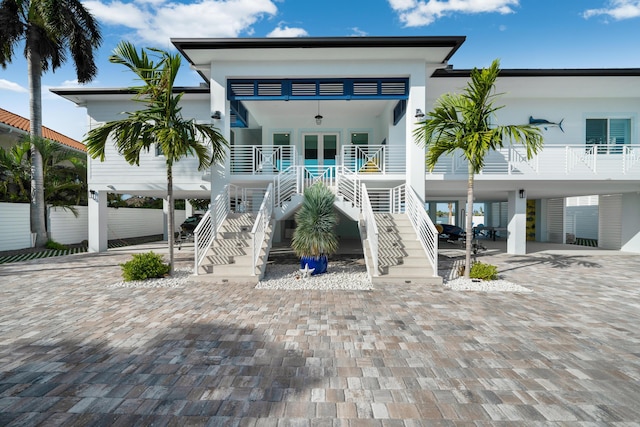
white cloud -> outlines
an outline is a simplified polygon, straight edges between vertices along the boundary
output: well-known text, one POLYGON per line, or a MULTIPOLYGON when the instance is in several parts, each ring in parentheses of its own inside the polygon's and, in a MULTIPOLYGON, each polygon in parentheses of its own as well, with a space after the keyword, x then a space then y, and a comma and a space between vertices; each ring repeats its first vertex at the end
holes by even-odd
POLYGON ((0 79, 0 90, 4 90, 21 93, 27 93, 28 91, 27 89, 14 82, 9 81, 4 79, 0 79))
POLYGON ((351 28, 352 33, 351 36, 355 36, 360 37, 367 36, 368 34, 366 31, 362 30, 357 27, 352 27, 354 28, 351 28))
POLYGON ((236 37, 243 32, 252 33, 251 26, 266 15, 273 16, 277 13, 277 8, 272 0, 204 0, 186 4, 164 0, 123 1, 119 0, 91 0, 83 3, 100 22, 110 25, 119 25, 132 29, 138 39, 159 47, 171 46, 170 38, 236 37))
POLYGON ((519 0, 388 0, 392 9, 397 12, 400 20, 405 26, 410 27, 424 26, 429 25, 439 18, 455 13, 464 13, 468 14, 485 13, 493 13, 508 14, 514 12, 513 7, 519 6, 519 0))
POLYGON ((598 9, 588 9, 583 13, 583 17, 587 19, 594 16, 604 15, 612 18, 616 20, 622 20, 640 17, 640 0, 610 0, 606 7, 598 9))
POLYGON ((280 22, 277 27, 268 34, 267 37, 304 37, 308 36, 307 31, 302 28, 298 28, 294 27, 292 28, 287 26, 280 22))

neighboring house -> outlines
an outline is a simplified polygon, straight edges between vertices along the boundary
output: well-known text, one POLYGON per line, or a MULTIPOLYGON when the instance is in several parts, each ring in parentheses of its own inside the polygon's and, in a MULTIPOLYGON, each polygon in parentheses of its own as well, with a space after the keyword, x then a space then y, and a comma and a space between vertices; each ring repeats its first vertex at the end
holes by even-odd
MULTIPOLYGON (((7 149, 16 144, 22 142, 25 137, 29 135, 30 127, 30 120, 7 110, 0 108, 0 147, 7 149)), ((46 127, 42 125, 42 137, 58 143, 64 148, 80 152, 86 153, 86 148, 84 144, 46 127)))
MULTIPOLYGON (((414 143, 413 133, 421 112, 427 113, 441 94, 458 91, 466 85, 471 70, 455 70, 448 62, 466 38, 462 37, 342 37, 337 38, 173 39, 173 43, 204 80, 205 86, 176 89, 184 92, 183 115, 217 125, 232 144, 226 162, 200 174, 196 160, 188 157, 174 166, 174 189, 177 198, 216 198, 228 190, 243 195, 234 201, 234 207, 252 205, 255 211, 268 184, 275 185, 275 240, 291 237, 292 197, 280 197, 288 188, 286 182, 295 182, 294 192, 300 192, 304 184, 314 177, 336 186, 346 234, 351 223, 357 234, 364 184, 374 211, 403 210, 413 191, 435 219, 436 203, 454 203, 456 223, 462 224, 467 183, 467 166, 458 156, 443 157, 433 172, 425 170, 424 150, 414 143)), ((545 141, 544 151, 528 162, 521 147, 515 146, 489 155, 484 171, 475 178, 475 202, 485 203, 485 225, 500 229, 507 238, 508 253, 525 254, 527 205, 535 207, 535 240, 564 243, 564 197, 600 194, 600 247, 640 253, 640 69, 531 69, 515 70, 503 69, 497 82, 498 104, 507 106, 498 112, 497 121, 506 124, 529 123, 531 118, 553 122, 541 125, 545 141)), ((106 251, 106 192, 116 192, 158 197, 166 196, 165 160, 153 152, 144 155, 138 167, 129 165, 109 145, 105 162, 90 161, 89 187, 99 196, 90 202, 90 250, 106 251)), ((57 94, 87 108, 92 128, 119 117, 118 112, 132 110, 131 92, 125 89, 54 89, 57 94)))

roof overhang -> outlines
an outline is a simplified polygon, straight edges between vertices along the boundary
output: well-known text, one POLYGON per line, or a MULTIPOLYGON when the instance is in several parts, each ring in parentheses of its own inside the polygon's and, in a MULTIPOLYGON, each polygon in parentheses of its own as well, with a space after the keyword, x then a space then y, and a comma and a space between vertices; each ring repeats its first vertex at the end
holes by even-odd
POLYGON ((459 48, 465 40, 465 36, 424 36, 422 37, 330 37, 314 38, 310 37, 290 38, 177 38, 170 39, 179 51, 208 83, 210 76, 210 66, 211 62, 228 61, 330 61, 339 60, 350 61, 385 60, 389 61, 406 60, 422 60, 429 63, 445 64, 459 48))
MULTIPOLYGON (((640 97, 640 68, 624 68, 622 69, 501 69, 496 83, 497 91, 508 97, 535 98, 553 98, 570 94, 574 97, 581 98, 593 97, 602 98, 619 98, 640 97)), ((465 86, 472 71, 468 69, 455 70, 450 68, 442 68, 434 71, 430 78, 440 87, 440 92, 432 95, 437 96, 442 93, 459 91, 465 86)))
MULTIPOLYGON (((56 88, 50 89, 50 91, 80 106, 85 106, 88 102, 101 101, 110 101, 129 100, 133 98, 136 92, 133 88, 84 88, 56 88)), ((208 100, 210 96, 210 89, 207 87, 174 87, 174 93, 183 93, 190 99, 195 99, 200 98, 208 100)))

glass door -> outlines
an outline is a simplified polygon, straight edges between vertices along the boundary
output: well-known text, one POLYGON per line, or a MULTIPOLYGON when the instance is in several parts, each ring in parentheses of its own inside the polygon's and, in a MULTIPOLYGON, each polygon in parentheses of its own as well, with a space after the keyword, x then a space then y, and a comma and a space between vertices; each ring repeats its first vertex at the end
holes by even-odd
POLYGON ((315 133, 311 134, 303 134, 303 145, 302 150, 304 154, 304 165, 308 167, 319 168, 325 166, 335 166, 338 146, 338 133, 315 133))

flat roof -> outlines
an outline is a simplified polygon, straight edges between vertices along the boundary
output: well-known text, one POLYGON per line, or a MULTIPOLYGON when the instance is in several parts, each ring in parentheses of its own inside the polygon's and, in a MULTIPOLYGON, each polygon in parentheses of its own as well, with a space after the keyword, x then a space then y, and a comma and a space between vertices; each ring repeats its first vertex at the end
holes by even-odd
MULTIPOLYGON (((635 77, 640 76, 640 68, 590 68, 586 69, 500 69, 499 77, 635 77)), ((471 69, 458 69, 443 68, 435 70, 430 77, 445 78, 466 78, 470 77, 471 69)))

